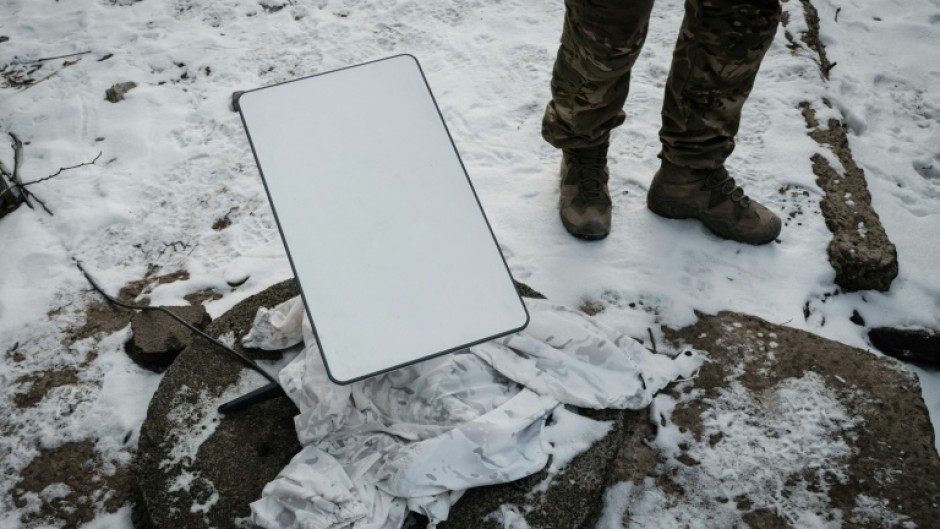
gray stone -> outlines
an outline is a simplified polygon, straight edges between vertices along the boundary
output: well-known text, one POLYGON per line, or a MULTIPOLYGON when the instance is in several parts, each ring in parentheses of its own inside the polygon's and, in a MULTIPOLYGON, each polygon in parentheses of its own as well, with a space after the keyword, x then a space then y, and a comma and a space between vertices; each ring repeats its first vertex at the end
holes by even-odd
MULTIPOLYGON (((783 383, 807 376, 817 377, 857 425, 834 434, 848 449, 845 455, 824 463, 837 465, 838 473, 824 473, 808 469, 792 475, 777 475, 784 501, 808 491, 823 492, 829 504, 816 516, 831 520, 840 519, 853 528, 907 527, 886 522, 890 519, 913 522, 918 527, 935 527, 940 499, 940 458, 934 445, 934 434, 916 377, 899 362, 808 333, 773 324, 751 316, 725 312, 712 316, 701 316, 696 324, 679 330, 667 330, 664 335, 674 348, 691 346, 708 352, 709 358, 693 381, 673 387, 669 392, 680 401, 670 419, 682 431, 691 432, 696 442, 705 441, 717 451, 720 443, 731 441, 713 433, 706 436, 705 421, 723 395, 751 396, 765 406, 748 415, 766 423, 784 419, 773 401, 773 390, 783 383), (856 508, 863 503, 885 506, 885 517, 870 516, 856 508)), ((680 444, 683 454, 673 457, 661 456, 652 474, 658 487, 670 494, 666 501, 687 502, 687 494, 701 492, 686 488, 696 480, 698 464, 680 444), (680 479, 675 476, 685 473, 693 479, 680 479)), ((792 513, 753 506, 746 497, 719 499, 736 505, 743 521, 753 527, 770 529, 791 527, 784 518, 792 513)), ((639 486, 643 474, 630 479, 639 486)), ((764 438, 752 440, 759 445, 768 439, 764 438)), ((794 432, 792 439, 798 443, 800 437, 794 432)), ((828 410, 819 410, 824 417, 828 410)))
MULTIPOLYGON (((622 448, 640 445, 641 438, 647 436, 650 432, 647 410, 579 410, 580 413, 593 419, 613 422, 614 427, 609 434, 575 459, 552 479, 548 488, 543 492, 536 491, 548 475, 547 470, 511 483, 478 488, 469 490, 451 510, 448 521, 438 525, 442 529, 502 529, 502 525, 491 515, 503 505, 513 505, 524 515, 527 524, 531 529, 550 528, 590 529, 595 526, 603 507, 604 491, 620 475, 614 471, 622 448)), ((622 457, 629 461, 629 456, 622 457)))
POLYGON ((224 273, 224 278, 226 282, 229 286, 236 287, 241 285, 245 283, 251 276, 247 273, 242 271, 236 270, 231 270, 224 273))
MULTIPOLYGON (((220 419, 212 403, 249 371, 242 364, 213 345, 201 340, 187 348, 167 370, 151 402, 141 430, 136 464, 138 484, 145 502, 138 506, 138 518, 148 517, 157 529, 237 528, 243 526, 237 520, 250 515, 249 503, 259 498, 264 485, 274 478, 300 448, 293 425, 296 409, 287 398, 277 398, 220 419), (195 454, 181 453, 182 449, 205 437, 203 428, 215 426, 214 432, 203 440, 195 454)), ((206 330, 210 336, 234 338, 234 349, 256 359, 277 359, 280 353, 241 349, 240 340, 250 328, 258 307, 271 307, 299 294, 296 283, 290 279, 244 300, 209 325, 206 330)), ((258 388, 266 382, 260 376, 256 376, 258 388)))
POLYGON ((546 299, 544 295, 524 283, 514 280, 514 285, 518 293, 521 297, 525 297, 537 299, 546 299))
POLYGON ((935 364, 940 364, 940 333, 927 329, 905 329, 880 327, 871 329, 868 336, 872 344, 881 351, 886 354, 899 359, 935 364))
MULTIPOLYGON (((164 367, 170 365, 180 353, 195 340, 203 340, 190 330, 166 314, 158 311, 147 310, 138 313, 131 319, 132 337, 125 349, 129 356, 140 365, 164 367)), ((193 326, 202 330, 210 323, 211 319, 204 307, 200 305, 170 306, 163 307, 193 326)))
POLYGON ((132 89, 137 87, 136 83, 132 81, 114 84, 114 85, 106 90, 106 99, 110 102, 115 103, 124 100, 124 95, 132 89))

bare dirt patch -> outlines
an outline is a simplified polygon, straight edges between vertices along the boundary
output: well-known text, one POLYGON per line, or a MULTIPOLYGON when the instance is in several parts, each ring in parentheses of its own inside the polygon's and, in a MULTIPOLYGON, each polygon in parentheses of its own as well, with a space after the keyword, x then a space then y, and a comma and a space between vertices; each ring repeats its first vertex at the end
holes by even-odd
POLYGON ((45 397, 48 392, 55 388, 67 385, 71 385, 79 383, 77 372, 74 368, 44 371, 36 374, 33 374, 20 378, 17 383, 31 382, 29 388, 25 391, 14 396, 14 405, 21 409, 34 406, 45 397))
MULTIPOLYGON (((829 260, 836 272, 835 282, 846 291, 871 290, 887 291, 898 272, 897 250, 889 239, 871 202, 872 198, 863 171, 855 161, 850 148, 845 123, 836 119, 829 119, 825 129, 816 118, 816 112, 810 102, 802 102, 800 108, 807 125, 809 136, 822 147, 830 150, 842 166, 842 171, 837 170, 827 158, 817 153, 811 157, 813 171, 817 178, 816 182, 826 193, 820 204, 826 225, 834 236, 828 247, 829 260)), ((831 106, 824 98, 823 105, 831 106)))
MULTIPOLYGON (((818 153, 811 157, 813 171, 817 178, 816 182, 826 194, 819 205, 826 224, 834 236, 827 249, 829 260, 836 273, 835 282, 845 291, 875 290, 887 291, 898 272, 897 252, 887 235, 873 207, 864 172, 854 160, 847 136, 848 127, 844 119, 830 119, 822 125, 816 117, 816 109, 833 107, 827 99, 823 98, 820 102, 803 101, 798 106, 806 122, 809 136, 823 148, 831 152, 831 158, 818 153)), ((789 30, 790 18, 788 14, 781 19, 788 48, 795 54, 805 47, 811 51, 824 82, 828 81, 830 72, 836 65, 828 57, 820 35, 820 21, 818 12, 809 0, 800 0, 807 29, 799 34, 800 43, 789 30)), ((797 217, 803 212, 798 209, 790 212, 786 221, 800 223, 797 217)))
POLYGON ((590 316, 596 315, 604 311, 606 307, 603 303, 598 301, 587 299, 582 302, 579 307, 579 310, 590 316))
POLYGON ((818 65, 821 73, 824 79, 828 80, 830 71, 836 66, 836 63, 830 61, 827 55, 825 47, 820 38, 820 20, 816 9, 809 0, 799 0, 803 6, 805 19, 809 30, 801 35, 801 40, 818 55, 818 65))
POLYGON ((92 440, 84 440, 64 444, 53 449, 43 449, 21 473, 20 480, 12 491, 13 504, 21 509, 32 503, 38 504, 20 519, 24 524, 42 522, 66 529, 76 528, 92 520, 102 511, 112 513, 133 499, 133 477, 128 467, 118 467, 108 474, 92 440))
MULTIPOLYGON (((89 304, 85 311, 85 323, 79 327, 70 330, 66 338, 66 344, 71 344, 82 339, 101 334, 110 334, 126 327, 134 316, 135 311, 112 306, 105 299, 89 304)), ((185 269, 158 276, 149 275, 142 279, 130 282, 121 289, 116 297, 120 301, 126 303, 147 306, 150 302, 146 295, 150 293, 156 286, 189 279, 189 273, 185 269)))
POLYGON ((201 305, 209 301, 214 301, 222 298, 224 294, 213 288, 207 288, 184 296, 184 300, 185 300, 192 305, 201 305))

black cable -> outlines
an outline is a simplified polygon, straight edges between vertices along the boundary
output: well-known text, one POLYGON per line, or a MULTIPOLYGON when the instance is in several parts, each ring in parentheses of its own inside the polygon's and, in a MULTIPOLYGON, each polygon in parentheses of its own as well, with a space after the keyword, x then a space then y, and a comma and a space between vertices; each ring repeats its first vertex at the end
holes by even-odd
POLYGON ((124 303, 110 296, 101 289, 82 265, 81 262, 75 259, 75 264, 95 290, 105 298, 108 302, 128 309, 142 311, 158 311, 162 312, 186 327, 193 332, 225 350, 236 357, 244 364, 251 369, 259 373, 276 386, 280 387, 278 380, 264 370, 255 362, 249 358, 241 354, 187 322, 172 312, 162 307, 138 306, 124 303))

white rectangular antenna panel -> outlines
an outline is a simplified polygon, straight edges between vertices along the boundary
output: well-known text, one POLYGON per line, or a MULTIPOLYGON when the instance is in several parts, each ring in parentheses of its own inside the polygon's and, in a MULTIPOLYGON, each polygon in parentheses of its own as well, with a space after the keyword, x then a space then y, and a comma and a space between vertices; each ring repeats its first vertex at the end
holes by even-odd
POLYGON ((416 58, 402 55, 246 92, 238 98, 241 115, 331 380, 344 384, 523 329, 529 318, 416 58))

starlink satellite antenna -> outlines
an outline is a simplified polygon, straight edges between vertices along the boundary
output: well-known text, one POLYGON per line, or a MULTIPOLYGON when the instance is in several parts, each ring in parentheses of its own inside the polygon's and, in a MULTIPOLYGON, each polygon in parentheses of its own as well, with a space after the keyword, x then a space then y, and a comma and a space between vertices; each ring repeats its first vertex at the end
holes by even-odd
POLYGON ((416 58, 402 55, 246 92, 239 97, 240 112, 330 378, 342 385, 523 329, 529 318, 416 58))

